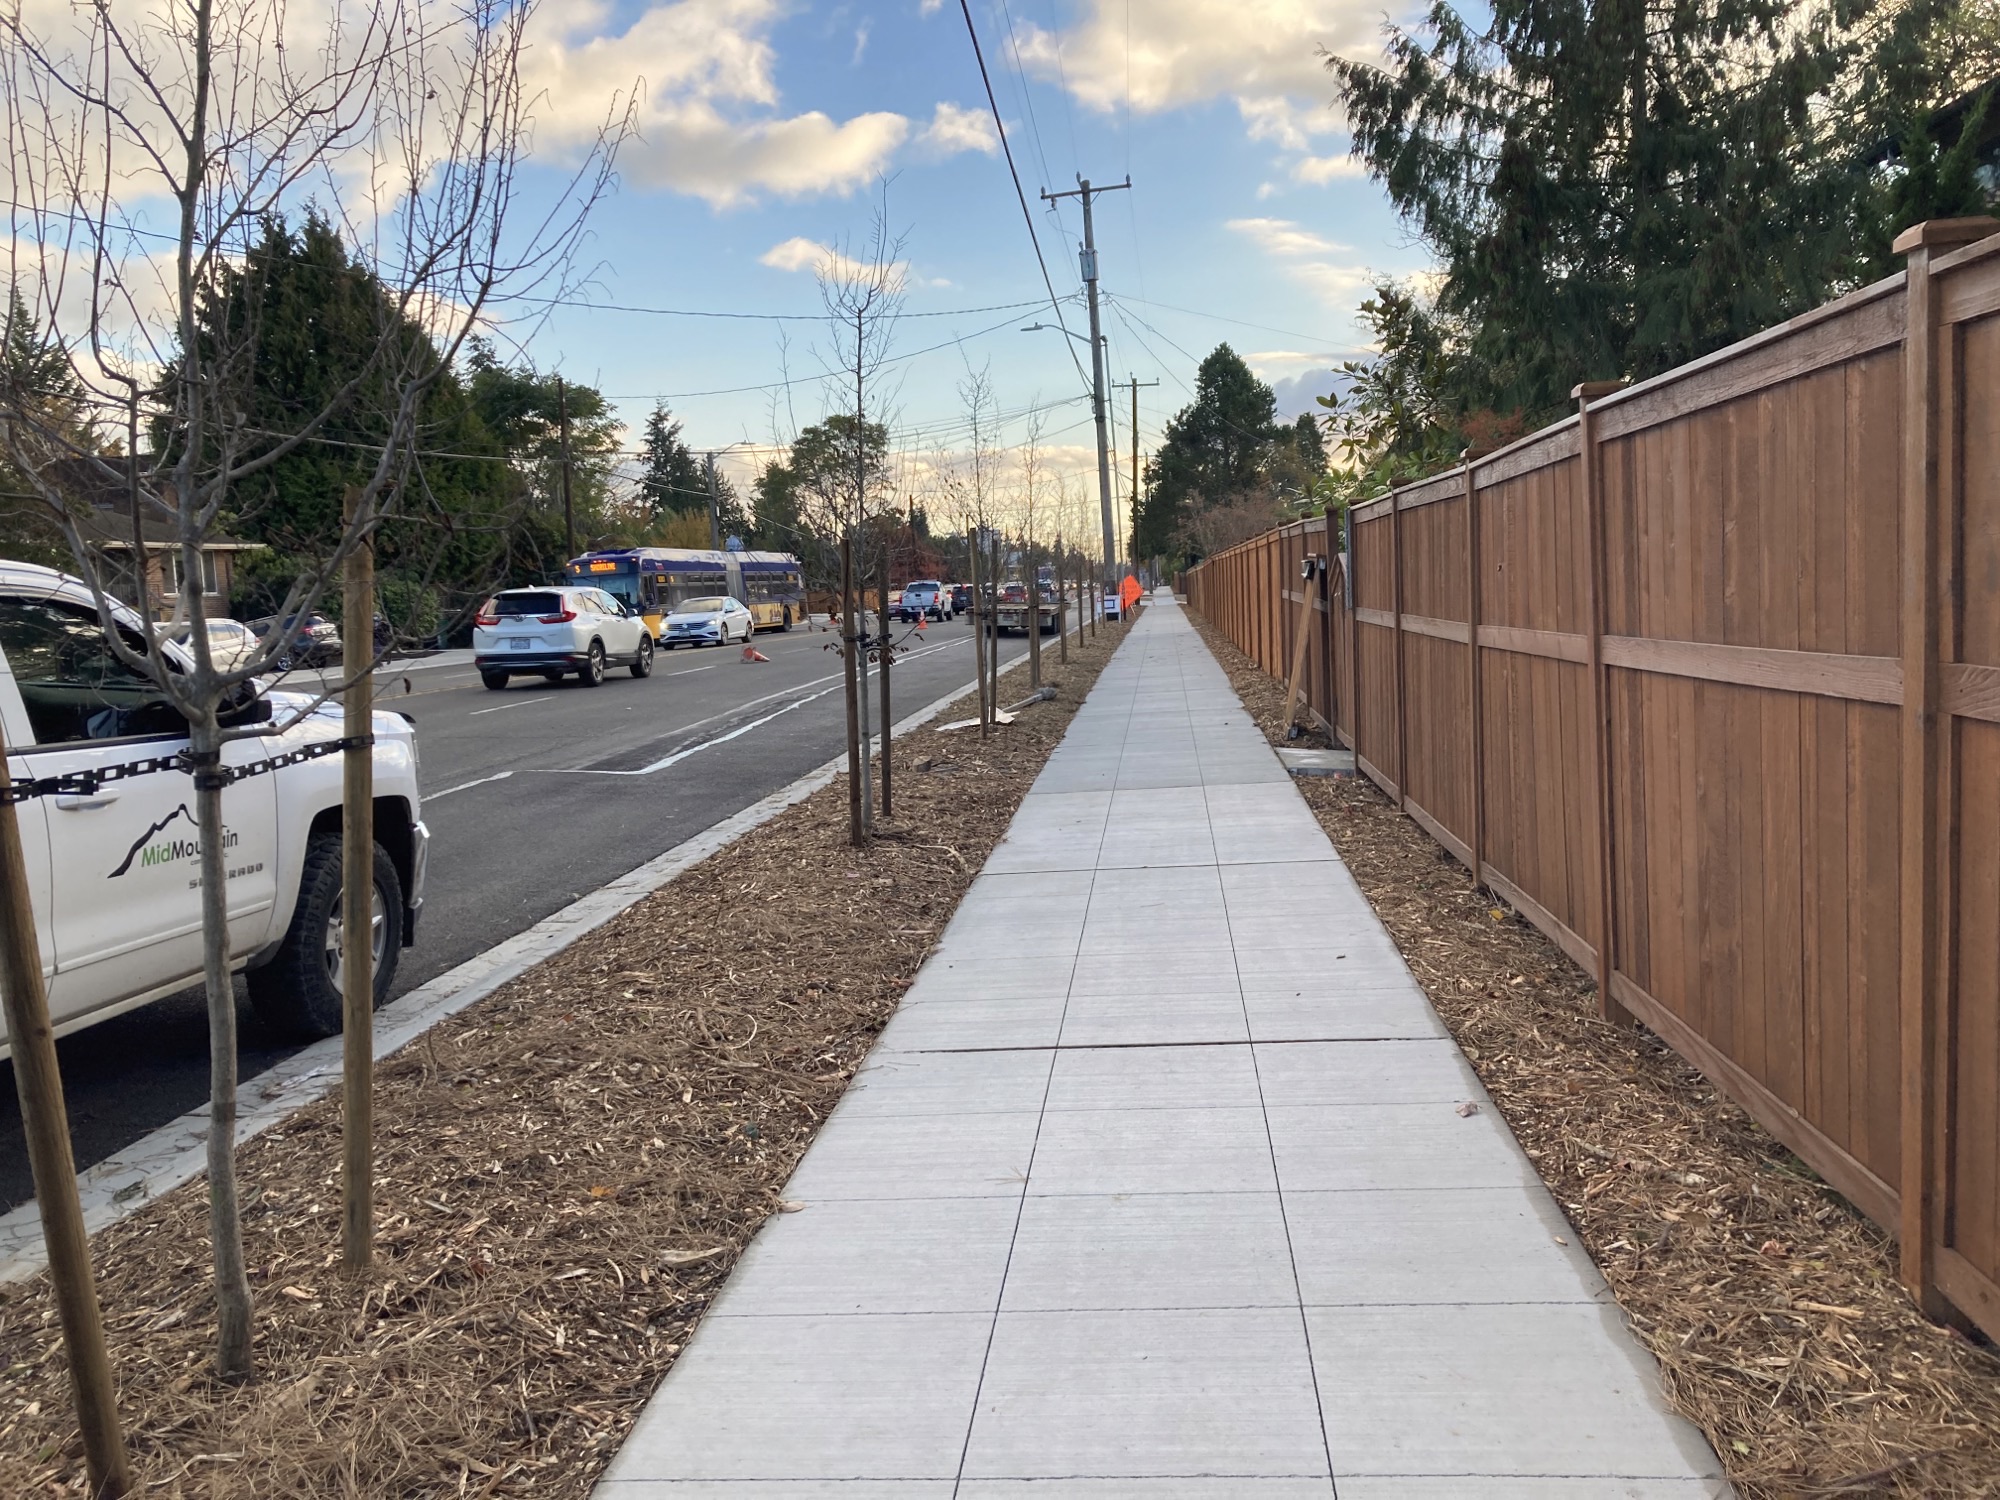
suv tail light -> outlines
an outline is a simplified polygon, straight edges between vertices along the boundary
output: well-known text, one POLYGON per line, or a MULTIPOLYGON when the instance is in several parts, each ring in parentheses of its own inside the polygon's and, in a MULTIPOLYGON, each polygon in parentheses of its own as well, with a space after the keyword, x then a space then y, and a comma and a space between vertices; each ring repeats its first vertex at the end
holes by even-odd
POLYGON ((476 626, 489 627, 497 625, 499 621, 497 609, 497 599, 489 598, 480 608, 475 617, 474 622, 476 626))
POLYGON ((577 618, 576 611, 566 606, 560 612, 549 614, 538 617, 540 623, 554 624, 571 622, 577 618))

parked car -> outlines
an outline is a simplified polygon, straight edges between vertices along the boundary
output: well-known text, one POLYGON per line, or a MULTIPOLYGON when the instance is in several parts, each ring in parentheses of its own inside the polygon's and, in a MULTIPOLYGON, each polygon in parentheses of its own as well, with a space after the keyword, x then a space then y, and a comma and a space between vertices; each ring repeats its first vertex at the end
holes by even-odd
POLYGON ((281 673, 297 667, 316 668, 341 663, 343 647, 338 625, 321 613, 313 610, 303 616, 265 617, 248 622, 248 628, 259 638, 265 637, 275 628, 291 629, 295 620, 300 620, 291 644, 274 659, 273 667, 281 673))
POLYGON ((681 645, 724 645, 736 639, 748 644, 754 633, 754 618, 745 604, 730 596, 709 596, 687 600, 674 607, 665 620, 663 642, 669 650, 681 645))
MULTIPOLYGON (((189 775, 169 767, 92 785, 89 774, 139 761, 166 761, 188 749, 189 726, 158 687, 115 654, 87 585, 47 568, 0 561, 0 720, 8 746, 7 772, 15 778, 71 778, 71 790, 18 803, 28 887, 57 1035, 74 1032, 200 981, 203 965, 200 847, 189 775)), ((301 1041, 331 1035, 341 1027, 342 760, 331 754, 234 781, 222 793, 231 966, 245 971, 256 1012, 276 1031, 301 1041)), ((424 895, 428 834, 420 818, 415 728, 400 714, 374 714, 374 991, 378 1004, 389 995, 401 949, 413 943, 424 895)), ((229 706, 224 724, 239 730, 270 725, 224 746, 224 766, 241 767, 344 736, 343 708, 298 694, 248 688, 229 706)), ((137 614, 117 606, 114 625, 136 643, 143 626, 137 614)), ((168 642, 168 660, 192 665, 178 645, 168 642)))
POLYGON ((1104 616, 1105 620, 1118 620, 1122 618, 1122 604, 1120 596, 1116 590, 1107 590, 1104 595, 1103 604, 1104 616))
MULTIPOLYGON (((232 671, 247 661, 260 645, 259 636, 243 624, 233 620, 217 618, 203 621, 208 638, 211 664, 219 671, 232 671)), ((177 643, 192 656, 194 632, 188 628, 175 637, 177 643)))
POLYGON ((967 614, 972 609, 973 592, 969 584, 950 584, 953 614, 967 614))
POLYGON ((940 583, 933 581, 915 581, 906 585, 899 596, 893 614, 895 619, 916 622, 932 619, 949 622, 955 613, 950 593, 940 583))
POLYGON ((474 619, 473 660, 487 689, 504 690, 512 675, 534 675, 553 682, 572 672, 584 686, 602 685, 608 665, 626 665, 634 678, 646 678, 652 671, 655 642, 644 620, 603 590, 587 587, 512 589, 488 598, 474 619))

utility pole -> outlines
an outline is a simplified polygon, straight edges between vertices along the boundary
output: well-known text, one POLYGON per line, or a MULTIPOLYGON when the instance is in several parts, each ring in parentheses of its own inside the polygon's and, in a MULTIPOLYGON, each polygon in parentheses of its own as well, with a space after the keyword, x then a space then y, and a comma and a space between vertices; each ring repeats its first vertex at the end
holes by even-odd
POLYGON ((705 465, 711 540, 711 550, 721 551, 721 540, 719 518, 719 496, 715 466, 715 454, 711 452, 705 455, 705 465))
POLYGON ((1140 383, 1133 374, 1129 379, 1132 402, 1132 424, 1130 429, 1132 448, 1132 477, 1130 495, 1130 506, 1133 526, 1136 527, 1136 515, 1139 498, 1140 468, 1138 391, 1143 387, 1147 388, 1159 386, 1158 380, 1140 383))
POLYGON ((568 419, 566 401, 566 389, 562 377, 557 375, 561 460, 561 486, 565 531, 565 575, 567 571, 567 563, 578 555, 575 543, 573 505, 571 487, 571 467, 568 419))
POLYGON ((1078 177, 1079 189, 1057 193, 1042 192, 1042 199, 1051 202, 1068 197, 1081 198, 1084 224, 1084 243, 1080 259, 1088 300, 1093 368, 1092 391, 1096 436, 1105 568, 1116 575, 1118 554, 1111 493, 1106 378, 1099 300, 1099 268, 1095 244, 1092 205, 1094 197, 1110 191, 1131 189, 1130 176, 1122 183, 1094 189, 1089 180, 1078 177))

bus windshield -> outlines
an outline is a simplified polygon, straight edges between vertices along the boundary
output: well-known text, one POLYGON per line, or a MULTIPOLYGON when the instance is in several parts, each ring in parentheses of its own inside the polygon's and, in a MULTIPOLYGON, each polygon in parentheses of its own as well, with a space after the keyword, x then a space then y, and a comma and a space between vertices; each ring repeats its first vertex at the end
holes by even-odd
POLYGON ((630 609, 636 611, 640 602, 639 579, 635 572, 616 575, 595 575, 589 581, 591 585, 602 590, 630 609))

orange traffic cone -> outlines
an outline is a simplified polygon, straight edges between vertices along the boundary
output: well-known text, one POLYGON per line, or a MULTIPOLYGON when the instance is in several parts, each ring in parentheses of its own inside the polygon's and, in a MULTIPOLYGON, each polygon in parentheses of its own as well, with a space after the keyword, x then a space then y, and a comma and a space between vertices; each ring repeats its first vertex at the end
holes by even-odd
POLYGON ((754 645, 745 644, 741 659, 744 663, 756 662, 769 662, 770 658, 756 649, 754 645))

